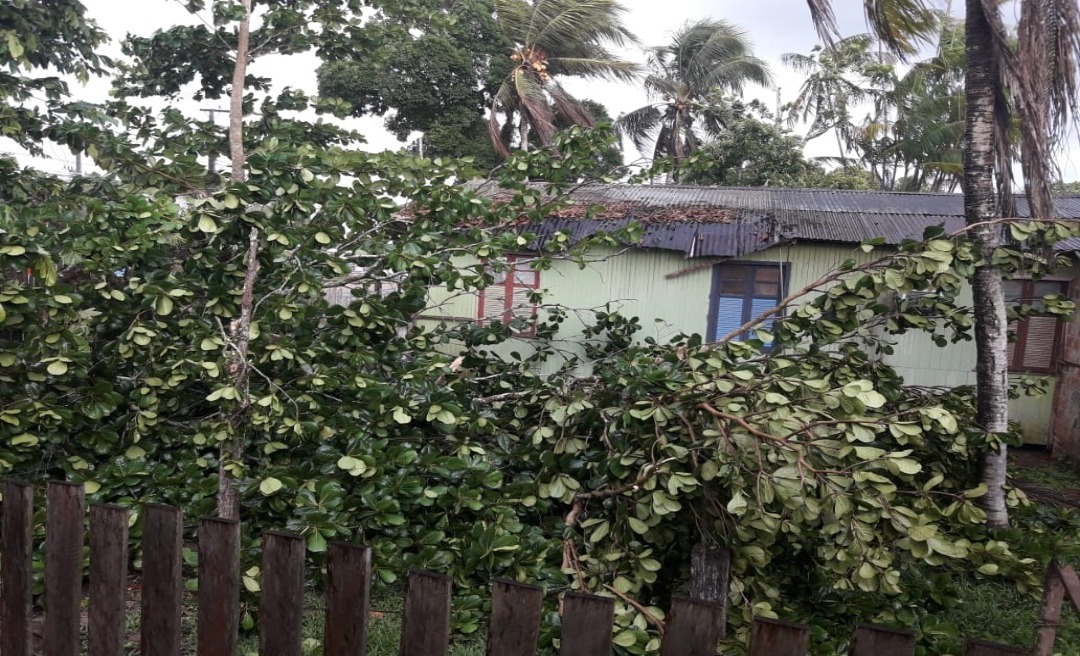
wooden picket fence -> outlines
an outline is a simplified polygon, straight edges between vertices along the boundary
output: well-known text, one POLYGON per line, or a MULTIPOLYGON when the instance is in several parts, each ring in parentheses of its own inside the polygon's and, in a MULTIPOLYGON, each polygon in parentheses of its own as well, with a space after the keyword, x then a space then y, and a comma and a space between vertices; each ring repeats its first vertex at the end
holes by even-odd
MULTIPOLYGON (((85 503, 82 485, 50 482, 46 493, 43 646, 45 656, 77 656, 81 649, 85 503)), ((160 505, 143 505, 140 653, 146 656, 179 656, 182 652, 182 516, 179 509, 160 505)), ((127 636, 125 595, 128 585, 128 510, 111 504, 90 507, 88 610, 85 621, 90 656, 124 656, 127 636)), ((235 656, 238 641, 240 584, 240 523, 205 517, 198 526, 197 653, 201 656, 235 656)), ((34 650, 32 600, 33 487, 20 483, 4 482, 0 524, 0 656, 31 656, 34 650)), ((270 531, 262 539, 259 653, 267 656, 301 656, 305 543, 299 535, 270 531)), ((337 542, 328 545, 323 651, 326 656, 365 656, 372 552, 367 547, 337 542)), ((401 656, 446 656, 450 639, 451 579, 444 575, 414 570, 408 575, 402 622, 401 656)), ((493 583, 487 652, 491 656, 534 656, 537 648, 544 592, 538 587, 499 579, 493 583)), ((664 656, 713 656, 726 627, 724 604, 676 596, 667 615, 660 654, 664 656)), ((559 653, 563 656, 610 656, 612 649, 613 599, 569 592, 561 597, 562 627, 559 653)), ((750 656, 805 656, 810 646, 808 626, 769 619, 756 619, 751 630, 750 656)), ((910 631, 862 624, 854 629, 849 656, 914 656, 916 635, 910 631)), ((1051 567, 1036 655, 1051 647, 1063 600, 1067 593, 1080 612, 1080 583, 1071 568, 1051 567)), ((963 656, 1001 656, 1027 653, 1018 648, 969 639, 963 656)))

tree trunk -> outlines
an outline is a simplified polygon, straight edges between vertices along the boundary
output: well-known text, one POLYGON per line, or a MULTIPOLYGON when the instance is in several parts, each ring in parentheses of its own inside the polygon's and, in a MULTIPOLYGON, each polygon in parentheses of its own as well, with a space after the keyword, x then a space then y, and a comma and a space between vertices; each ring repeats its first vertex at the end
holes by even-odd
MULTIPOLYGON (((259 265, 258 260, 259 230, 251 226, 249 235, 248 256, 241 300, 240 316, 231 324, 229 338, 234 347, 231 363, 228 368, 230 382, 241 394, 241 406, 230 419, 232 436, 221 445, 217 504, 219 517, 239 520, 239 492, 232 482, 232 476, 228 468, 230 463, 239 463, 243 454, 243 426, 250 402, 249 393, 250 367, 248 352, 253 305, 253 288, 259 265)), ((231 167, 231 183, 242 182, 247 179, 246 158, 243 142, 243 101, 249 50, 251 0, 242 0, 245 13, 239 25, 236 58, 230 94, 230 113, 229 136, 231 167)))
MULTIPOLYGON (((967 65, 965 81, 966 110, 963 188, 966 222, 972 227, 971 236, 982 256, 982 262, 976 269, 973 281, 973 302, 975 313, 975 338, 977 350, 977 424, 986 432, 1001 433, 1008 429, 1007 391, 1008 387, 1007 327, 1001 271, 992 264, 992 254, 1001 243, 1000 224, 986 224, 999 216, 994 180, 995 156, 995 102, 998 86, 991 47, 992 34, 984 13, 986 9, 982 0, 966 0, 966 47, 967 65)), ((999 451, 987 450, 982 465, 982 480, 989 488, 982 500, 990 528, 1008 527, 1008 511, 1005 500, 1007 449, 1003 444, 999 451)))
POLYGON ((529 149, 528 135, 529 131, 529 124, 526 118, 525 113, 523 110, 520 114, 519 135, 520 149, 527 152, 529 149))

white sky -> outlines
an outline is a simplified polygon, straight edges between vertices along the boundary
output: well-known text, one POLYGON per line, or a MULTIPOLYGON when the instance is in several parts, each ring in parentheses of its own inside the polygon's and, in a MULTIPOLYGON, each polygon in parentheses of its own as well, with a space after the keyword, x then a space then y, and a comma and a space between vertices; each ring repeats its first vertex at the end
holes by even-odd
MULTIPOLYGON (((789 101, 797 95, 801 77, 781 64, 780 57, 785 52, 807 53, 817 42, 805 0, 622 0, 628 10, 626 21, 631 31, 638 35, 644 45, 658 45, 666 42, 670 34, 687 21, 708 17, 727 20, 746 29, 755 45, 756 53, 770 64, 783 101, 789 101)), ((83 0, 89 14, 115 40, 107 49, 114 54, 119 54, 119 40, 127 33, 148 35, 158 28, 199 20, 186 12, 179 0, 83 0)), ((313 54, 283 57, 267 57, 256 62, 251 72, 271 78, 276 89, 288 86, 316 94, 315 68, 320 64, 313 54)), ((613 117, 644 104, 646 99, 640 85, 569 80, 564 85, 575 95, 595 100, 605 105, 613 117)), ((842 35, 848 35, 866 31, 862 0, 833 0, 842 35)), ((350 123, 365 134, 370 149, 398 148, 400 144, 383 129, 381 118, 364 118, 350 123)), ((1080 141, 1074 136, 1063 148, 1060 163, 1068 180, 1080 179, 1080 141)), ((74 162, 70 152, 54 147, 49 150, 50 159, 37 165, 52 172, 70 169, 74 162)), ((85 100, 96 101, 106 98, 108 83, 93 80, 86 88, 73 90, 85 100)), ((835 142, 826 135, 808 144, 807 154, 813 156, 836 154, 835 142)), ((191 116, 206 117, 197 111, 206 107, 226 108, 226 100, 215 103, 182 102, 180 108, 191 116)), ((776 90, 747 89, 746 97, 758 97, 772 107, 776 101, 776 90)), ((630 58, 643 59, 642 53, 627 53, 630 58)), ((0 150, 12 150, 7 144, 0 144, 0 150)), ((631 151, 627 159, 635 159, 631 151)))

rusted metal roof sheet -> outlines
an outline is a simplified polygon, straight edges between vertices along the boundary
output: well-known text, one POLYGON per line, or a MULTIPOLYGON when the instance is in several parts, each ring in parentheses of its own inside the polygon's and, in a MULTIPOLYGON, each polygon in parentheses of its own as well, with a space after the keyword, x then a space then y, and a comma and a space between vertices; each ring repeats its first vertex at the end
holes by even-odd
MULTIPOLYGON (((567 231, 574 242, 599 231, 623 228, 633 221, 641 225, 645 234, 640 246, 685 252, 688 257, 705 256, 735 257, 765 249, 780 242, 799 241, 854 243, 881 237, 888 245, 921 238, 928 227, 941 226, 949 233, 964 227, 962 196, 956 194, 812 189, 713 187, 673 185, 581 185, 570 192, 569 204, 539 225, 521 226, 522 231, 537 232, 539 244, 558 231, 567 231)), ((1060 219, 1080 219, 1080 195, 1059 196, 1055 202, 1060 219)), ((489 183, 471 185, 479 194, 496 196, 503 192, 489 183)), ((1028 205, 1023 196, 1016 196, 1017 215, 1027 217, 1028 205)), ((1080 250, 1080 238, 1058 245, 1061 250, 1080 250)), ((531 186, 541 193, 544 187, 538 183, 531 186)))
POLYGON ((566 232, 571 242, 576 242, 595 234, 625 229, 632 223, 638 223, 642 229, 642 238, 637 246, 683 252, 688 257, 710 256, 715 257, 734 257, 763 250, 775 243, 775 232, 772 221, 764 217, 741 217, 721 223, 668 221, 652 223, 645 219, 632 214, 619 220, 569 219, 550 218, 541 223, 519 226, 522 232, 536 233, 537 237, 532 246, 540 248, 558 232, 566 232))

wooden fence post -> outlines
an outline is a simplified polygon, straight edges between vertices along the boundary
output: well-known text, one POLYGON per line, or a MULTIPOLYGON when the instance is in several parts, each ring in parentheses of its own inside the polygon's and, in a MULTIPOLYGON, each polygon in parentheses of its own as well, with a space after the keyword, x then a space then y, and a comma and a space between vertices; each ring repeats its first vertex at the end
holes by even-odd
POLYGON ((1056 568, 1059 578, 1064 586, 1067 595, 1071 602, 1077 614, 1080 614, 1080 579, 1071 565, 1056 566, 1056 568))
POLYGON ((180 626, 182 583, 182 513, 178 508, 155 504, 144 504, 143 509, 143 526, 142 549, 143 572, 142 591, 141 644, 143 656, 179 656, 181 639, 180 626))
POLYGON ((451 590, 451 580, 449 576, 423 571, 413 571, 408 574, 402 625, 400 656, 445 656, 448 652, 450 628, 451 590))
POLYGON ((240 547, 241 525, 237 520, 217 518, 202 518, 199 523, 198 544, 198 656, 234 656, 238 640, 239 625, 240 563, 240 547))
POLYGON ((723 547, 709 547, 704 543, 699 543, 694 546, 691 556, 691 585, 690 596, 695 599, 718 603, 722 608, 721 631, 720 637, 723 638, 726 632, 726 610, 729 584, 731 551, 723 547))
POLYGON ((45 555, 45 601, 44 652, 50 656, 78 656, 80 648, 80 607, 82 592, 82 550, 84 542, 84 492, 83 485, 50 481, 47 488, 45 555))
POLYGON ((366 656, 367 629, 371 564, 371 550, 367 547, 341 542, 332 542, 328 548, 325 631, 324 636, 324 656, 366 656))
POLYGON ((805 656, 809 648, 809 626, 767 618, 755 618, 752 626, 749 652, 749 656, 805 656))
POLYGON ((1064 584, 1059 574, 1056 562, 1051 562, 1046 573, 1043 598, 1035 645, 1032 656, 1052 656, 1054 652, 1054 645, 1058 628, 1065 594, 1064 584))
POLYGON ((492 614, 490 618, 487 653, 491 656, 534 656, 538 640, 543 592, 540 587, 504 580, 496 580, 493 585, 492 614))
POLYGON ((0 517, 0 588, 4 592, 0 601, 0 653, 4 656, 30 656, 32 648, 31 622, 32 582, 33 489, 30 485, 8 481, 3 484, 2 513, 0 517))
POLYGON ((666 627, 661 649, 661 656, 714 656, 717 644, 724 631, 723 623, 725 614, 722 604, 691 599, 684 597, 673 597, 670 611, 667 617, 666 627))
POLYGON ((126 612, 125 595, 128 583, 129 509, 114 505, 93 505, 90 510, 90 599, 88 637, 90 656, 123 656, 126 633, 126 612))
POLYGON ((260 622, 260 654, 278 656, 302 656, 302 607, 303 599, 305 542, 299 535, 268 530, 263 537, 263 554, 261 576, 260 622))
POLYGON ((562 612, 562 631, 559 656, 607 656, 611 654, 613 634, 614 600, 589 594, 571 592, 563 595, 562 612))
POLYGON ((857 625, 852 640, 849 656, 913 656, 916 648, 916 634, 911 631, 874 625, 857 625))

